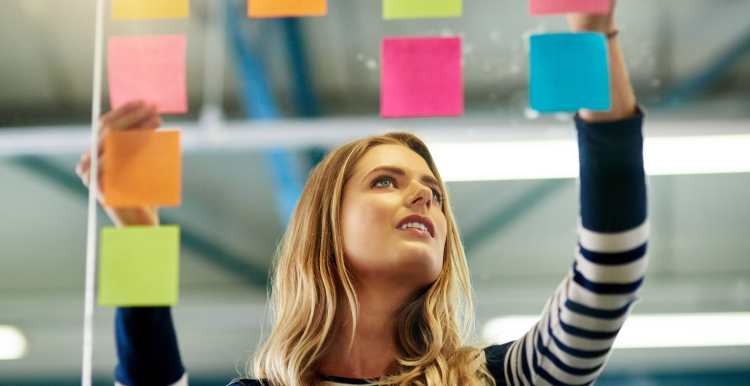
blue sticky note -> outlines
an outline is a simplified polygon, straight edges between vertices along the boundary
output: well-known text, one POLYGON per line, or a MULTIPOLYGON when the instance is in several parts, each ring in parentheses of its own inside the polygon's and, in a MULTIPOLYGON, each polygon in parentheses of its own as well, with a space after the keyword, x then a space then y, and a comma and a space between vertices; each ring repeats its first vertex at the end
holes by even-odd
POLYGON ((536 35, 530 37, 530 104, 532 109, 541 112, 576 111, 581 108, 593 110, 610 110, 610 88, 607 46, 605 36, 597 33, 560 33, 536 35))

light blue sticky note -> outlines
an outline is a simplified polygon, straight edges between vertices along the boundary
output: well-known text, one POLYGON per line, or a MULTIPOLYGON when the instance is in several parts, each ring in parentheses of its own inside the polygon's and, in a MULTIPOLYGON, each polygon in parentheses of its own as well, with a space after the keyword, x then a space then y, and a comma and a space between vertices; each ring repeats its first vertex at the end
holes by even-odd
POLYGON ((530 37, 530 104, 532 109, 541 112, 575 111, 581 108, 593 110, 610 110, 610 90, 608 56, 605 36, 597 33, 560 33, 536 35, 530 37))

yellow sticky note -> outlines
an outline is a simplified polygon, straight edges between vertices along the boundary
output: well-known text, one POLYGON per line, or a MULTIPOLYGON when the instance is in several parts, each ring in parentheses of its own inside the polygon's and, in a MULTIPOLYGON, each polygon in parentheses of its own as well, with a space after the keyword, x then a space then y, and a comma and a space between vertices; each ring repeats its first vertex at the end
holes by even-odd
MULTIPOLYGON (((185 18, 189 17, 189 0, 112 0, 112 19, 117 20, 148 19, 185 18)), ((219 0, 210 0, 214 2, 219 0)))
POLYGON ((176 304, 178 298, 179 276, 179 247, 180 228, 174 225, 153 227, 147 226, 136 226, 119 228, 109 227, 102 227, 100 237, 98 303, 102 306, 136 307, 141 306, 168 306, 176 304))

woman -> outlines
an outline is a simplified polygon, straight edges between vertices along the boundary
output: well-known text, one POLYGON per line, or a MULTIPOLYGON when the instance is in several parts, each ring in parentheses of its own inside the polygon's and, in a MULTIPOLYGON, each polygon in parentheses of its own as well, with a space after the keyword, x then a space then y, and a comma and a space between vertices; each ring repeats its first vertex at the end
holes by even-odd
MULTIPOLYGON (((597 16, 573 14, 568 17, 572 31, 598 31, 608 35, 612 83, 612 110, 607 112, 580 111, 576 119, 579 136, 581 175, 581 223, 579 227, 579 248, 573 269, 546 307, 540 322, 519 341, 485 348, 467 343, 473 313, 466 261, 442 181, 426 146, 413 135, 397 133, 355 141, 334 151, 315 168, 297 205, 276 264, 272 300, 276 321, 271 334, 256 354, 250 370, 256 379, 235 380, 233 385, 270 385, 367 384, 394 385, 580 385, 593 383, 603 368, 614 339, 635 298, 645 270, 645 245, 648 232, 641 135, 642 114, 638 111, 620 51, 613 14, 597 16)), ((118 385, 187 385, 187 377, 180 360, 169 308, 119 308, 116 317, 119 364, 115 373, 118 385)), ((134 102, 102 117, 101 131, 157 127, 161 120, 152 108, 134 102)), ((116 225, 159 225, 157 208, 106 209, 116 225)), ((84 153, 77 171, 87 185, 89 174, 88 153, 84 153)))

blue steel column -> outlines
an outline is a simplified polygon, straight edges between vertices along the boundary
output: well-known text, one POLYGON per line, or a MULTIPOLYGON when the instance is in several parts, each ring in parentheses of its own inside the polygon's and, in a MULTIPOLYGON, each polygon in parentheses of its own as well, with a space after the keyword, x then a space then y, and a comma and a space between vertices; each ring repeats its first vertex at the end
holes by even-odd
MULTIPOLYGON (((292 82, 292 96, 295 107, 295 114, 304 117, 315 117, 320 115, 320 109, 318 101, 315 95, 307 59, 305 41, 300 25, 300 19, 296 18, 285 18, 278 19, 283 30, 286 50, 290 66, 292 82)), ((318 164, 324 158, 327 153, 327 149, 320 147, 314 147, 306 151, 309 168, 308 172, 318 164)))
POLYGON ((309 117, 319 116, 319 107, 314 94, 309 73, 308 63, 305 55, 306 49, 305 44, 300 27, 300 20, 297 18, 284 18, 279 20, 284 33, 285 42, 292 74, 293 86, 292 94, 296 109, 295 113, 300 116, 309 117))
MULTIPOLYGON (((251 51, 243 35, 240 22, 245 19, 245 13, 238 9, 231 9, 227 14, 227 24, 231 44, 234 50, 243 102, 243 106, 248 118, 260 120, 271 120, 280 118, 280 114, 273 96, 263 64, 251 51)), ((264 155, 271 179, 276 189, 276 201, 280 218, 283 225, 287 226, 297 202, 302 192, 304 184, 301 174, 294 161, 292 151, 280 148, 267 151, 264 155)))

